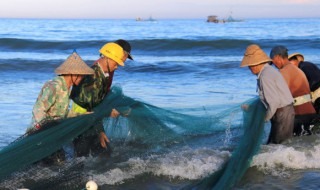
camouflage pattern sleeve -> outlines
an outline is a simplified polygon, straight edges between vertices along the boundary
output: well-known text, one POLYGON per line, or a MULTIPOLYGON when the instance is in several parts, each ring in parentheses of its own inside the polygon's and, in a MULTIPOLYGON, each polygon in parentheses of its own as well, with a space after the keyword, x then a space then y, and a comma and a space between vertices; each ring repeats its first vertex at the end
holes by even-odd
POLYGON ((56 100, 56 94, 58 86, 60 86, 55 83, 53 83, 47 82, 43 87, 38 97, 33 109, 33 117, 32 126, 46 119, 49 119, 47 113, 48 111, 55 102, 56 100))
POLYGON ((91 67, 95 70, 95 74, 93 75, 87 76, 82 80, 78 86, 74 86, 71 93, 71 98, 75 103, 88 110, 88 111, 92 111, 92 109, 96 106, 101 103, 107 93, 107 88, 108 80, 109 79, 104 77, 98 66, 91 67))
POLYGON ((75 103, 91 112, 92 108, 92 103, 93 99, 92 95, 94 88, 94 77, 92 76, 85 76, 83 80, 81 81, 79 85, 75 86, 73 86, 71 93, 71 98, 75 103))

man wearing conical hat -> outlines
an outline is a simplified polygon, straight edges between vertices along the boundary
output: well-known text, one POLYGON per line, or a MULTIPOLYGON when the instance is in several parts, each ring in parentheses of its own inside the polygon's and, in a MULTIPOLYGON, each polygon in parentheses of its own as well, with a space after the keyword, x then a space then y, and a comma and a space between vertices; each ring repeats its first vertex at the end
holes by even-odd
POLYGON ((298 136, 301 135, 311 135, 310 127, 312 126, 312 121, 315 117, 316 112, 312 104, 309 84, 306 76, 303 71, 298 68, 289 62, 288 55, 288 50, 285 46, 279 45, 281 46, 276 46, 271 50, 270 55, 271 60, 272 59, 273 63, 279 70, 286 82, 294 99, 295 121, 294 130, 294 134, 298 136))
POLYGON ((45 83, 40 92, 37 99, 33 109, 32 126, 29 130, 37 130, 41 128, 41 123, 42 123, 48 120, 62 119, 66 117, 68 113, 69 99, 71 86, 75 86, 78 85, 85 75, 93 75, 94 71, 86 64, 76 52, 68 57, 66 61, 59 66, 54 72, 58 75, 54 79, 49 81, 45 83))
POLYGON ((309 85, 311 93, 311 97, 313 105, 315 109, 318 114, 320 113, 320 70, 315 64, 310 62, 304 61, 304 56, 300 53, 293 53, 288 56, 289 61, 303 71, 306 76, 309 83, 309 85))
MULTIPOLYGON (((100 104, 104 99, 109 91, 111 86, 114 72, 119 66, 123 66, 127 58, 133 60, 133 59, 130 53, 131 47, 129 43, 125 40, 119 39, 119 40, 105 44, 100 50, 100 58, 94 63, 92 67, 95 72, 94 75, 85 77, 83 81, 79 85, 72 89, 71 96, 73 103, 73 108, 74 112, 78 112, 80 114, 93 111, 93 108, 100 104)), ((107 136, 104 131, 102 121, 95 126, 82 135, 81 135, 74 140, 74 147, 76 156, 87 156, 91 153, 92 155, 101 153, 101 152, 105 151, 110 142, 107 136)), ((119 113, 116 109, 112 109, 110 116, 113 117, 118 117, 119 113)))
MULTIPOLYGON (((94 71, 86 64, 76 52, 74 52, 67 58, 68 59, 57 68, 56 68, 55 72, 58 76, 51 80, 46 82, 42 88, 39 95, 33 108, 32 114, 33 114, 31 127, 27 129, 27 134, 31 134, 39 130, 48 122, 59 119, 63 119, 67 117, 68 113, 70 90, 72 86, 78 85, 85 75, 93 75, 94 71)), ((65 159, 65 154, 63 149, 61 149, 56 152, 42 160, 43 163, 48 164, 59 163, 65 159)))
MULTIPOLYGON (((240 67, 248 66, 252 73, 252 74, 257 75, 257 89, 261 100, 267 110, 265 121, 271 120, 271 129, 270 134, 268 139, 268 143, 280 143, 287 139, 291 138, 293 136, 294 118, 293 98, 287 85, 284 79, 279 72, 278 72, 271 66, 268 64, 272 61, 258 45, 254 44, 247 47, 246 51, 242 60, 240 67)), ((242 107, 246 110, 246 105, 242 107)))

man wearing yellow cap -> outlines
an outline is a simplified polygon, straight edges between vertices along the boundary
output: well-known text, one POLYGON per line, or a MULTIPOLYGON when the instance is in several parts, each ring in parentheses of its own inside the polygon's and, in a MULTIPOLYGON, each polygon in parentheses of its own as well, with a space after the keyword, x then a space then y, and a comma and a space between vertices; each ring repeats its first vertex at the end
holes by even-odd
MULTIPOLYGON (((242 60, 240 67, 248 66, 252 73, 253 74, 258 76, 257 81, 257 89, 261 100, 267 110, 265 121, 271 120, 271 129, 270 134, 268 139, 268 143, 280 143, 287 139, 291 138, 293 136, 294 118, 293 98, 287 85, 281 74, 268 64, 272 61, 261 48, 257 45, 254 44, 247 47, 246 51, 242 60)), ((246 109, 246 105, 242 108, 246 109)))
MULTIPOLYGON (((84 79, 77 87, 73 88, 71 95, 72 100, 74 101, 73 110, 81 114, 82 113, 89 112, 93 111, 93 108, 101 103, 109 91, 112 81, 113 73, 118 67, 118 65, 123 66, 127 58, 132 59, 130 54, 131 46, 127 41, 123 40, 118 41, 105 44, 100 50, 101 57, 96 61, 92 67, 95 72, 96 73, 92 76, 85 77, 84 79), (123 47, 126 47, 125 51, 123 47)), ((82 135, 81 135, 74 140, 75 156, 88 156, 89 153, 94 154, 100 153, 105 149, 110 142, 105 133, 103 129, 103 124, 101 120, 100 123, 82 135)), ((119 112, 117 110, 113 109, 110 115, 111 117, 115 117, 119 116, 119 112)))
POLYGON ((304 56, 300 53, 294 53, 290 55, 289 54, 288 58, 290 62, 302 70, 306 76, 309 83, 309 85, 311 93, 311 97, 313 105, 315 109, 318 114, 320 113, 320 70, 315 64, 310 62, 304 61, 304 56))

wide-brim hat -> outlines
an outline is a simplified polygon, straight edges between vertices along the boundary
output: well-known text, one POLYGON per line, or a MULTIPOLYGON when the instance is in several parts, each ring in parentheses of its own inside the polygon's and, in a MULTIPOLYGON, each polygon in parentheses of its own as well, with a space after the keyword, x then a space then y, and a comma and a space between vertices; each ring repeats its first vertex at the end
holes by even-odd
POLYGON ((70 74, 77 75, 92 75, 94 74, 94 70, 88 66, 76 52, 73 52, 59 67, 55 69, 55 73, 59 75, 66 75, 70 74))
POLYGON ((121 46, 126 53, 128 54, 128 58, 132 60, 133 60, 133 58, 131 54, 131 46, 129 42, 125 40, 121 39, 119 39, 114 42, 115 43, 121 46))
POLYGON ((253 66, 272 61, 267 55, 258 45, 254 44, 253 44, 249 46, 248 46, 245 53, 241 63, 240 67, 251 66, 253 66))
POLYGON ((304 56, 300 53, 296 52, 291 54, 288 56, 288 58, 289 60, 294 57, 296 57, 299 62, 302 61, 304 61, 304 56))

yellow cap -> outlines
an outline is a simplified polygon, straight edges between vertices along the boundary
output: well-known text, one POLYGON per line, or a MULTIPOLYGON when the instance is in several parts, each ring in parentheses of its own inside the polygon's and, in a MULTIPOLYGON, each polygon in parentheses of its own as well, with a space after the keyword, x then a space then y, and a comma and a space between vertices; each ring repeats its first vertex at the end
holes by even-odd
POLYGON ((103 55, 113 60, 119 64, 120 66, 124 66, 123 57, 125 56, 123 48, 119 45, 115 43, 111 42, 106 44, 101 48, 99 52, 103 55))

